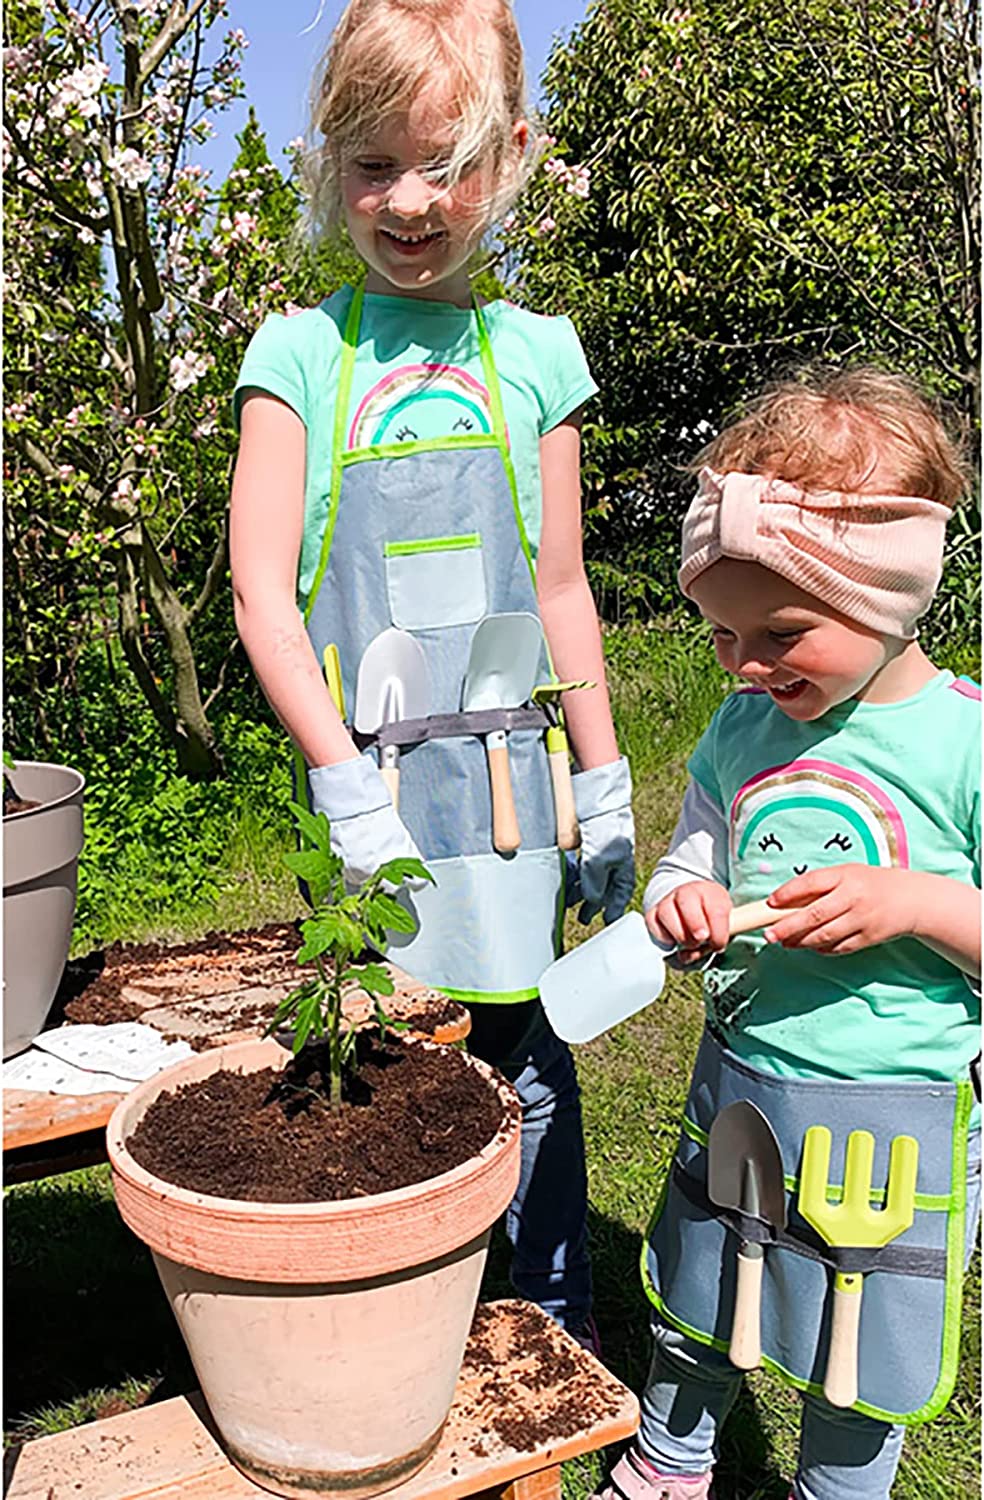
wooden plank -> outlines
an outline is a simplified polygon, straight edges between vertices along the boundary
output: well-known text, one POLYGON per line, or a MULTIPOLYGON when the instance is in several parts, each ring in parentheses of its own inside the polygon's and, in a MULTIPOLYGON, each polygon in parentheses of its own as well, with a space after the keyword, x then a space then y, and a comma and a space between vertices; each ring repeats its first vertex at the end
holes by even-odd
POLYGON ((3 1147, 4 1151, 105 1127, 115 1106, 124 1095, 115 1093, 80 1096, 8 1089, 3 1092, 3 1147))
MULTIPOLYGON (((511 1300, 480 1307, 451 1410, 439 1447, 420 1473, 388 1493, 392 1500, 461 1500, 488 1490, 510 1490, 510 1500, 557 1500, 559 1463, 630 1436, 638 1426, 639 1408, 633 1393, 532 1304, 511 1300), (518 1431, 525 1419, 532 1437, 527 1443, 518 1431)), ((7 1500, 231 1500, 261 1500, 267 1493, 246 1480, 225 1458, 200 1393, 194 1393, 28 1443, 8 1460, 7 1500)))

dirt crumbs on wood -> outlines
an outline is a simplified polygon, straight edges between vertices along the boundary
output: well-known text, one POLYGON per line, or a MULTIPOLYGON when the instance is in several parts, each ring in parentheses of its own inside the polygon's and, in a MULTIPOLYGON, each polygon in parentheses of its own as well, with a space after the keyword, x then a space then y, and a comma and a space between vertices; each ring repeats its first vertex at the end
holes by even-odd
MULTIPOLYGON (((441 995, 418 998, 415 995, 407 1005, 406 1012, 401 1011, 399 1019, 407 1021, 417 1033, 430 1036, 442 1028, 460 1023, 467 1013, 464 1007, 459 1003, 441 995)), ((385 998, 383 1004, 386 1009, 385 998)))
POLYGON ((487 1457, 496 1440, 507 1449, 519 1452, 537 1451, 621 1415, 625 1392, 608 1385, 596 1362, 571 1349, 560 1331, 547 1323, 538 1308, 510 1303, 508 1319, 500 1308, 478 1305, 461 1373, 470 1388, 470 1399, 463 1416, 479 1434, 470 1450, 475 1457, 487 1457))
MULTIPOLYGON (((300 944, 300 935, 292 924, 273 923, 258 929, 229 934, 211 933, 199 940, 174 945, 113 943, 102 954, 71 961, 68 969, 77 969, 85 987, 65 1005, 65 1018, 75 1023, 104 1024, 142 1019, 146 1006, 127 999, 123 992, 128 985, 140 989, 142 981, 159 989, 164 984, 179 999, 181 973, 215 964, 227 967, 236 959, 235 970, 244 984, 256 973, 266 977, 271 960, 291 961, 300 944)), ((275 997, 268 1008, 271 1016, 276 1007, 275 997)))
POLYGON ((169 1183, 214 1196, 271 1202, 334 1201, 386 1191, 435 1177, 470 1159, 494 1138, 505 1118, 499 1096, 457 1050, 394 1042, 383 1045, 364 1034, 357 1043, 357 1070, 347 1082, 342 1106, 333 1111, 322 1096, 321 1048, 307 1048, 283 1070, 266 1069, 245 1075, 224 1070, 157 1099, 126 1143, 132 1155, 144 1167, 169 1183))

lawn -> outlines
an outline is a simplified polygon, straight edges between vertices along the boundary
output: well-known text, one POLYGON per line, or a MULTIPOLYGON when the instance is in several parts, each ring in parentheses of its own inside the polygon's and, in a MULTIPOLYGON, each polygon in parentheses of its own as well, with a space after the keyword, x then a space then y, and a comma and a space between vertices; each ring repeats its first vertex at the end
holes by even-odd
MULTIPOLYGON (((106 1167, 8 1189, 6 1196, 5 1429, 7 1443, 182 1392, 196 1383, 146 1250, 119 1223, 106 1167)), ((701 1031, 701 1010, 695 979, 674 976, 657 1004, 578 1053, 589 1160, 592 1246, 598 1320, 608 1363, 623 1380, 639 1390, 648 1362, 648 1307, 637 1270, 642 1237, 675 1141, 689 1070, 701 1031)), ((640 873, 648 873, 670 835, 684 782, 686 755, 725 689, 702 637, 689 632, 676 636, 652 630, 608 638, 619 741, 633 760, 640 873)), ((968 1278, 960 1376, 955 1396, 943 1417, 910 1435, 894 1493, 898 1500, 960 1500, 979 1491, 979 1255, 968 1278)), ((239 841, 232 840, 220 893, 212 901, 149 911, 144 903, 131 937, 198 932, 280 918, 298 911, 295 894, 270 857, 277 844, 268 824, 250 812, 242 814, 239 841)), ((761 1371, 752 1376, 728 1424, 717 1490, 719 1500, 785 1500, 795 1458, 799 1403, 775 1378, 761 1371)), ((566 1466, 567 1500, 588 1494, 603 1468, 597 1457, 566 1466)), ((489 1260, 484 1295, 506 1295, 504 1245, 499 1237, 489 1260)), ((101 942, 126 932, 126 899, 117 901, 119 932, 97 934, 101 942)), ((570 941, 584 935, 569 918, 570 941)))

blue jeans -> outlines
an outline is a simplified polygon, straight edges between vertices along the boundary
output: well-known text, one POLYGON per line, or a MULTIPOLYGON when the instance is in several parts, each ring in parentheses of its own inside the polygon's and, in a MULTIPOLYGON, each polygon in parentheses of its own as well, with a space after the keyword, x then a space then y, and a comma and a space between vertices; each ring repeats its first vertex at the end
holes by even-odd
POLYGON ((506 1217, 506 1231, 512 1247, 511 1282, 519 1295, 538 1304, 567 1330, 578 1330, 587 1320, 591 1307, 591 1275, 587 1244, 587 1186, 579 1088, 570 1048, 558 1039, 547 1022, 539 1000, 509 1004, 478 1004, 471 1007, 472 1030, 467 1043, 470 1052, 496 1067, 516 1087, 523 1109, 520 1183, 506 1217))
MULTIPOLYGON (((638 1441, 641 1451, 659 1471, 674 1475, 701 1475, 711 1469, 717 1456, 720 1431, 740 1388, 741 1373, 731 1364, 727 1354, 688 1338, 653 1316, 654 1354, 642 1402, 642 1417, 638 1441)), ((835 1408, 819 1397, 804 1395, 798 1469, 792 1493, 796 1500, 883 1500, 889 1496, 900 1457, 905 1427, 880 1422, 853 1411, 835 1408)), ((969 1141, 966 1260, 970 1259, 976 1237, 981 1197, 981 1135, 975 1131, 969 1141)))

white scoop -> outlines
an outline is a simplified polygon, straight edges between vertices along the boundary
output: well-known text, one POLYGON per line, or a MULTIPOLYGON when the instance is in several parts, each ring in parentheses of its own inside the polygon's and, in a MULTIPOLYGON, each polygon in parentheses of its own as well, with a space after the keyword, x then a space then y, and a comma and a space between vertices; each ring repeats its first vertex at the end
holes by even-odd
MULTIPOLYGON (((650 934, 642 914, 632 911, 550 964, 539 980, 540 997, 551 1027, 562 1040, 577 1044, 588 1042, 651 1003, 662 992, 666 975, 665 959, 676 949, 658 944, 650 934)), ((729 931, 731 936, 765 927, 787 915, 789 910, 771 907, 763 900, 731 909, 729 931)))

